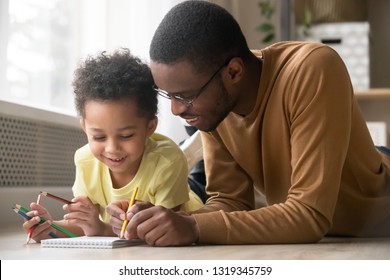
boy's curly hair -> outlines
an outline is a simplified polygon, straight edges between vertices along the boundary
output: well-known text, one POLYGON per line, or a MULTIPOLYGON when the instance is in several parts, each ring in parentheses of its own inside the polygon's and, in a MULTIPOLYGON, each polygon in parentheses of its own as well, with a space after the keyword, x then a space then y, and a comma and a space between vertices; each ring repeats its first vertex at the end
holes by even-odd
POLYGON ((128 49, 120 49, 110 55, 104 52, 95 57, 90 56, 75 70, 74 75, 73 85, 75 97, 75 104, 77 112, 81 117, 85 118, 85 103, 92 100, 99 101, 106 101, 121 100, 125 98, 133 98, 138 106, 140 116, 149 119, 156 118, 158 102, 157 95, 153 88, 154 81, 149 66, 136 57, 132 55, 128 49))

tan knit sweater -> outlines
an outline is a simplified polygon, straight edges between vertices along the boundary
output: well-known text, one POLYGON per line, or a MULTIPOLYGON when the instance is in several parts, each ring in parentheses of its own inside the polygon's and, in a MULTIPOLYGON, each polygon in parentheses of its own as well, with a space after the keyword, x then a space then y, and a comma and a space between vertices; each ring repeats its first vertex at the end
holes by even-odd
POLYGON ((263 65, 257 100, 253 111, 245 117, 232 113, 211 133, 202 133, 207 177, 207 190, 211 197, 204 208, 194 215, 200 231, 200 243, 231 244, 294 243, 316 242, 326 235, 366 236, 385 235, 390 236, 390 157, 377 151, 372 141, 360 110, 356 101, 347 71, 341 59, 332 49, 324 45, 315 43, 284 42, 275 44, 257 53, 263 57, 263 65), (255 188, 265 196, 268 206, 254 210, 254 192, 255 188))

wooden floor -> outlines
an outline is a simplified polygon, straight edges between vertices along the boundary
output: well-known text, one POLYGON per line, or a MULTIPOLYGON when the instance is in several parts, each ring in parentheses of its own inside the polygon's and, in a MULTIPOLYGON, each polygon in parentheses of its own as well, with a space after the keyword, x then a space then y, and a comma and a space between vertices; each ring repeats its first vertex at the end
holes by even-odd
POLYGON ((19 228, 0 229, 0 260, 41 260, 45 259, 56 260, 123 260, 128 259, 149 260, 147 259, 173 260, 177 259, 184 260, 252 260, 256 259, 277 260, 390 260, 390 238, 325 238, 317 244, 266 245, 200 246, 159 248, 142 245, 131 247, 112 249, 62 249, 42 248, 34 242, 26 245, 26 234, 19 228))

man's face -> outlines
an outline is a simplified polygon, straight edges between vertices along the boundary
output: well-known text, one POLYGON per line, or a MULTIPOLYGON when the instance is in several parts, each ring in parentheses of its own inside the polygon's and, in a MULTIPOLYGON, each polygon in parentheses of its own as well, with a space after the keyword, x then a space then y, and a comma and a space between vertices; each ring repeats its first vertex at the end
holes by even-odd
POLYGON ((232 100, 225 86, 221 76, 226 69, 226 65, 222 65, 218 68, 210 72, 201 73, 196 73, 190 63, 186 61, 182 61, 171 64, 156 63, 152 61, 151 68, 156 86, 162 93, 161 95, 170 97, 172 113, 186 120, 188 124, 197 128, 203 131, 210 131, 215 129, 223 119, 227 116, 234 106, 234 100, 232 100))

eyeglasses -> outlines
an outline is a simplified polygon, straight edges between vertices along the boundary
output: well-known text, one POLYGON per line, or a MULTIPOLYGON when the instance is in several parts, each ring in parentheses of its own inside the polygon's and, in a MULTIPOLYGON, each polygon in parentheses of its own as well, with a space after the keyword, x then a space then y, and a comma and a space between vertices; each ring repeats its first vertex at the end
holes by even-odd
POLYGON ((153 87, 154 90, 161 96, 167 99, 173 99, 180 102, 189 107, 204 91, 211 82, 223 68, 227 66, 229 63, 234 57, 229 57, 214 73, 208 81, 199 89, 197 93, 191 96, 185 97, 180 94, 170 94, 166 91, 159 88, 155 85, 153 87))

